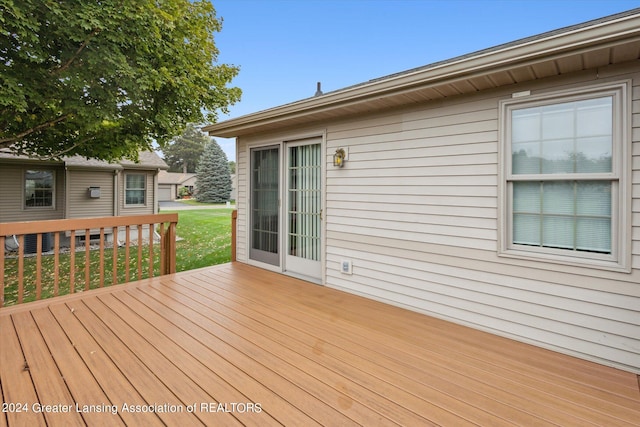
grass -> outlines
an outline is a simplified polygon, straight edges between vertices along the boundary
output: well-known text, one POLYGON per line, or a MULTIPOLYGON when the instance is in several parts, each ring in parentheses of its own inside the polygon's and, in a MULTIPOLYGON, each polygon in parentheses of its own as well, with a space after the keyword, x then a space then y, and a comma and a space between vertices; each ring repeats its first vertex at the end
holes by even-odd
MULTIPOLYGON (((176 232, 179 239, 176 246, 176 271, 184 271, 229 262, 231 258, 231 209, 199 209, 178 211, 179 219, 176 232)), ((70 293, 70 256, 62 253, 59 257, 59 270, 54 271, 54 255, 43 255, 41 263, 41 299, 57 295, 64 295, 70 293), (58 288, 56 292, 54 280, 58 276, 58 288)), ((15 304, 18 299, 18 259, 7 257, 5 261, 5 306, 15 304)), ((149 251, 147 244, 143 248, 142 260, 137 259, 137 246, 130 247, 130 272, 129 281, 143 279, 149 277, 149 251), (138 277, 138 261, 142 266, 142 276, 138 277)), ((24 258, 24 303, 37 299, 36 290, 36 257, 24 258)), ((85 290, 85 251, 76 252, 74 274, 75 292, 85 290)), ((100 287, 100 258, 98 250, 92 250, 89 256, 90 274, 89 289, 100 287)), ((105 287, 113 283, 112 249, 108 248, 104 250, 104 258, 102 272, 105 287)), ((125 248, 118 248, 117 283, 126 283, 125 270, 125 248)), ((154 242, 154 276, 159 274, 160 245, 154 242)))
MULTIPOLYGON (((176 271, 184 271, 224 263, 231 261, 231 209, 218 209, 186 210, 178 211, 179 217, 177 228, 177 236, 183 240, 177 242, 176 259, 176 271)), ((173 212, 162 210, 163 213, 173 212)))
MULTIPOLYGON (((195 206, 224 206, 227 204, 198 202, 195 198, 191 198, 193 199, 181 199, 176 201, 178 202, 186 205, 195 206)), ((231 207, 235 207, 235 201, 231 201, 231 207)), ((162 212, 165 212, 164 208, 162 212)))

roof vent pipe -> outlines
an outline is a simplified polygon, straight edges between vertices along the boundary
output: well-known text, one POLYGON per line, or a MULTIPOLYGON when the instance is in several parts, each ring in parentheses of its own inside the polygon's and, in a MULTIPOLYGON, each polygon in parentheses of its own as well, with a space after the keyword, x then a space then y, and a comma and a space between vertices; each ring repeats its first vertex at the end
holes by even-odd
POLYGON ((317 90, 314 96, 318 96, 323 95, 323 93, 321 89, 321 82, 317 82, 317 90))

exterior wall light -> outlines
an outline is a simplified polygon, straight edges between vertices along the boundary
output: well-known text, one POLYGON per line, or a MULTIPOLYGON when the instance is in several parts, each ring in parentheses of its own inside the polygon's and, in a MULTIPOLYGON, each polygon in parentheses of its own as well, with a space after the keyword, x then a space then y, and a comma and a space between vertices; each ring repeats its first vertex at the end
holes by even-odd
POLYGON ((338 148, 333 156, 333 165, 336 167, 340 167, 340 168, 344 166, 344 162, 346 159, 346 151, 342 148, 338 148))

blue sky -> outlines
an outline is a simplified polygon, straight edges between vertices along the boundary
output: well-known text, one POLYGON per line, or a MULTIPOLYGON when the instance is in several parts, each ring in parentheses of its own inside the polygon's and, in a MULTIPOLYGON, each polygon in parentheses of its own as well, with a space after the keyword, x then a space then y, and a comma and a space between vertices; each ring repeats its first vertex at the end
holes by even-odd
MULTIPOLYGON (((362 82, 552 30, 640 7, 640 0, 316 0, 212 0, 218 16, 224 18, 222 31, 214 36, 219 51, 219 62, 240 65, 240 73, 232 83, 243 90, 242 100, 230 108, 230 115, 220 114, 219 121, 255 112, 313 96, 318 81, 322 82, 323 91, 328 92, 362 82)), ((235 160, 235 143, 233 139, 216 138, 230 160, 235 160)))

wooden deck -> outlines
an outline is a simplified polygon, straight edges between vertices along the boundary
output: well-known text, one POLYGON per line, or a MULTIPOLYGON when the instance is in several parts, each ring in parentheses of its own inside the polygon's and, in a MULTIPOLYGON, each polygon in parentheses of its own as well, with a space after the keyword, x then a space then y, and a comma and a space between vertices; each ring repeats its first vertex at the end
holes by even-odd
POLYGON ((640 422, 640 394, 638 376, 474 330, 362 298, 237 263, 232 263, 23 305, 0 309, 0 383, 3 401, 0 426, 117 425, 283 425, 300 426, 323 425, 442 425, 446 426, 559 425, 639 426, 640 422))

